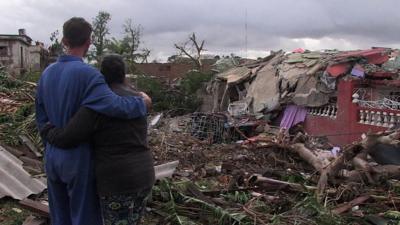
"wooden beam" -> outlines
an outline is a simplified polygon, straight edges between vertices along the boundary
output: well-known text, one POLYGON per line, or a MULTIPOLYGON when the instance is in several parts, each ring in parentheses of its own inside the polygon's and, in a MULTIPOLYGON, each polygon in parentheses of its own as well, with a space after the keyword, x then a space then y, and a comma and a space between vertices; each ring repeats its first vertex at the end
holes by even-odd
POLYGON ((40 202, 25 198, 27 199, 20 200, 19 203, 22 207, 39 215, 50 219, 49 206, 44 204, 40 202))

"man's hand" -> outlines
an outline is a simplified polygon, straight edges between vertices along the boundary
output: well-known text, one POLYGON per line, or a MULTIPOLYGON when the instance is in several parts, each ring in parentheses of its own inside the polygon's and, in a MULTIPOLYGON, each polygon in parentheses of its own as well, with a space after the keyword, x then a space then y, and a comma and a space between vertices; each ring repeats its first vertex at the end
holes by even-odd
POLYGON ((144 92, 140 92, 140 94, 144 101, 147 107, 147 110, 150 111, 151 111, 152 107, 152 101, 150 97, 145 93, 144 92))

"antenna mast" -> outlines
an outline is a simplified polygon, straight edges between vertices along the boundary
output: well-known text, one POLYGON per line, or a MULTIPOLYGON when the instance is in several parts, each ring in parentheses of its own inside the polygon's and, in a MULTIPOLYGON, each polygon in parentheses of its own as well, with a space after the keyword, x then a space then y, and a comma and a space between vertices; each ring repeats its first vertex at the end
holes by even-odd
POLYGON ((245 9, 245 58, 249 57, 248 56, 247 53, 248 55, 248 43, 247 28, 247 6, 245 9))

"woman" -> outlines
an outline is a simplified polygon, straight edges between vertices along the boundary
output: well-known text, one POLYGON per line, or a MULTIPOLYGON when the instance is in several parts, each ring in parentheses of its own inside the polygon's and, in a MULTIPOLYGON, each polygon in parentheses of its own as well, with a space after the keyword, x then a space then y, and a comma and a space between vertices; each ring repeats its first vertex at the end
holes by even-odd
MULTIPOLYGON (((136 224, 140 221, 141 215, 145 207, 146 199, 149 194, 154 183, 155 178, 152 155, 148 147, 147 138, 147 117, 141 117, 130 120, 126 120, 108 117, 97 113, 90 109, 83 107, 78 111, 64 128, 56 128, 50 125, 46 126, 41 132, 42 136, 51 144, 66 149, 73 147, 83 142, 91 141, 93 143, 94 151, 96 182, 102 210, 103 222, 106 225, 122 224, 127 225, 136 224)), ((127 83, 125 77, 125 65, 121 56, 117 55, 111 55, 104 57, 101 66, 101 71, 111 89, 120 96, 138 95, 142 95, 149 106, 151 100, 146 94, 133 90, 127 83)))

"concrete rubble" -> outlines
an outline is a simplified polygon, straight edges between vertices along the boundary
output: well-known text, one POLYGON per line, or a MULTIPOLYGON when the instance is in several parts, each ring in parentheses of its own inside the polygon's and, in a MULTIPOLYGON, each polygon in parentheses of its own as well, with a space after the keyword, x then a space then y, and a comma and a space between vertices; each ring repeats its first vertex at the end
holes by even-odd
POLYGON ((357 68, 363 70, 370 70, 365 74, 370 78, 377 77, 376 73, 385 71, 390 72, 386 69, 390 64, 391 72, 398 71, 397 57, 390 59, 389 55, 396 50, 381 48, 374 48, 370 50, 344 52, 336 51, 312 52, 297 53, 271 52, 271 55, 263 59, 253 63, 240 65, 217 75, 214 82, 210 83, 213 87, 208 89, 210 94, 214 96, 214 105, 213 112, 217 112, 226 111, 231 103, 233 104, 238 101, 247 103, 251 113, 270 112, 278 109, 282 106, 288 104, 295 104, 300 106, 319 107, 327 104, 331 98, 335 96, 336 79, 342 79, 347 72, 352 80, 356 77, 364 76, 359 73, 355 75, 357 68), (386 62, 383 67, 375 66, 386 62))

